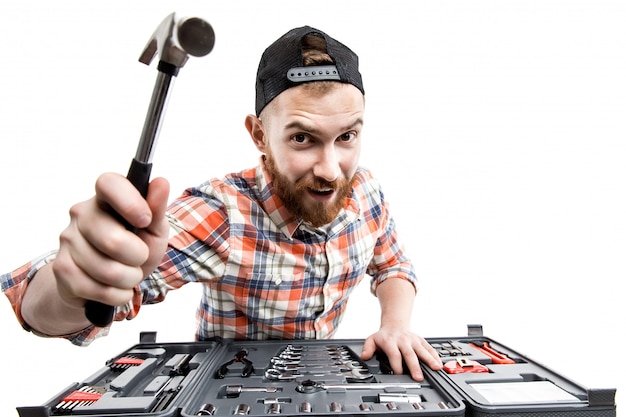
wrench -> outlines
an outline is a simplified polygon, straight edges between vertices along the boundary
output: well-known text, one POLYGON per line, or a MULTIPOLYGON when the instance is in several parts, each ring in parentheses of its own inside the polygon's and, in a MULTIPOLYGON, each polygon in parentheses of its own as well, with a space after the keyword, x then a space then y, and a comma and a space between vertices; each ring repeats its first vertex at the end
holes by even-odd
POLYGON ((333 359, 329 358, 316 358, 310 359, 306 358, 302 359, 292 359, 275 356, 270 359, 270 363, 274 365, 281 365, 285 366, 290 365, 342 365, 346 363, 353 362, 358 362, 350 358, 333 359))
POLYGON ((312 380, 307 380, 302 382, 296 387, 296 391, 303 393, 313 393, 323 391, 336 389, 351 390, 383 390, 391 388, 418 389, 422 387, 422 384, 414 382, 415 383, 371 383, 325 384, 325 383, 312 380))
POLYGON ((371 378, 374 375, 364 369, 354 369, 344 372, 338 372, 334 371, 330 372, 321 372, 313 370, 309 372, 287 371, 282 371, 274 368, 270 368, 266 370, 264 375, 266 379, 273 380, 294 380, 299 377, 302 377, 306 375, 323 377, 328 376, 335 376, 344 377, 350 380, 363 380, 371 378))
POLYGON ((302 369, 335 369, 339 370, 346 371, 357 369, 366 369, 357 361, 349 361, 345 362, 337 361, 338 362, 326 363, 321 362, 319 363, 303 363, 289 364, 279 363, 273 363, 273 368, 283 371, 296 371, 302 369))

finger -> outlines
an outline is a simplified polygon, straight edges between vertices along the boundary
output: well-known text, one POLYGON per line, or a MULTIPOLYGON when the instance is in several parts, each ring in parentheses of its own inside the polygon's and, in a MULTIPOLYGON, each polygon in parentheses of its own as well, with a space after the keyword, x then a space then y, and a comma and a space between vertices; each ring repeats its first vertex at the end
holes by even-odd
POLYGON ((161 261, 168 246, 169 224, 165 216, 169 191, 169 183, 164 178, 155 178, 149 185, 147 197, 147 201, 152 211, 152 222, 147 228, 138 230, 138 234, 148 247, 149 253, 149 257, 142 267, 144 272, 144 277, 153 272, 161 261))
POLYGON ((144 263, 148 255, 148 249, 143 241, 134 234, 129 231, 108 212, 100 208, 95 199, 86 202, 75 205, 70 209, 70 215, 72 219, 70 226, 62 236, 62 240, 68 241, 73 238, 73 247, 80 251, 85 252, 83 262, 89 262, 87 256, 91 256, 98 251, 100 255, 129 266, 138 266, 144 263))
POLYGON ((96 182, 96 194, 98 201, 105 211, 109 208, 126 220, 131 225, 137 228, 144 228, 149 226, 152 220, 152 214, 146 201, 140 193, 129 180, 118 174, 108 173, 100 176, 96 182))
MULTIPOLYGON (((416 381, 423 381, 423 373, 420 366, 420 362, 416 350, 413 346, 409 345, 408 347, 401 347, 402 359, 411 376, 412 379, 416 381)), ((401 373, 405 370, 401 363, 401 373)))
POLYGON ((81 268, 70 253, 68 249, 62 246, 52 266, 60 295, 71 305, 77 307, 82 306, 87 299, 98 301, 111 305, 120 305, 125 303, 133 296, 132 286, 119 287, 108 285, 96 280, 92 275, 81 268))
POLYGON ((362 347, 361 358, 361 359, 366 361, 372 358, 374 355, 377 348, 376 344, 372 337, 370 335, 364 342, 362 347))
POLYGON ((149 227, 151 228, 155 225, 159 226, 159 219, 164 218, 167 207, 170 189, 168 181, 163 178, 155 178, 149 185, 147 198, 146 199, 148 205, 152 213, 153 221, 149 227))
MULTIPOLYGON (((143 276, 139 265, 129 265, 98 250, 73 224, 61 234, 60 241, 61 241, 59 255, 61 265, 59 269, 63 268, 66 272, 63 276, 84 275, 102 284, 124 289, 132 288, 143 276)), ((131 235, 129 240, 138 242, 142 246, 146 246, 136 236, 131 235)))
POLYGON ((169 226, 165 216, 169 192, 169 183, 163 178, 155 178, 149 185, 147 197, 146 201, 151 210, 152 216, 152 221, 150 225, 143 229, 139 229, 137 234, 145 241, 151 249, 155 239, 159 240, 167 239, 169 230, 169 226))
POLYGON ((418 352, 420 359, 433 370, 439 370, 443 368, 443 363, 439 354, 436 349, 431 346, 427 341, 422 339, 421 341, 420 350, 418 352))
POLYGON ((399 375, 403 373, 403 357, 402 353, 399 349, 397 345, 393 347, 385 347, 381 348, 381 349, 387 357, 387 360, 391 369, 393 373, 399 375))

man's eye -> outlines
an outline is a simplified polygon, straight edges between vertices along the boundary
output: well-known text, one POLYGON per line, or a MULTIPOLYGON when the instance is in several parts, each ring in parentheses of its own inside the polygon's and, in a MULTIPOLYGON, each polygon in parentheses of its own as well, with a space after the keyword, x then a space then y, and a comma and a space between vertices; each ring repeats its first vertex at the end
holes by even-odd
POLYGON ((307 140, 307 136, 303 134, 297 134, 292 137, 292 140, 298 143, 305 143, 307 140))
POLYGON ((353 132, 349 132, 342 134, 338 139, 344 142, 348 142, 352 140, 356 137, 356 134, 353 132))

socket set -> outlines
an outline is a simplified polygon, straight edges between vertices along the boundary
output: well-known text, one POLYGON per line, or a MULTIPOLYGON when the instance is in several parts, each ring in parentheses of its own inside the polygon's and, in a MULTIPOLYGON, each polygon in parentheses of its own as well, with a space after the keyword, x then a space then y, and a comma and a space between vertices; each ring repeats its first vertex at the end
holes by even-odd
POLYGON ((587 389, 505 346, 482 335, 482 326, 469 326, 468 336, 452 338, 427 338, 444 361, 444 369, 437 372, 423 366, 425 381, 415 382, 407 375, 394 375, 383 353, 365 362, 360 357, 363 340, 290 340, 176 343, 161 344, 156 342, 156 333, 142 333, 140 343, 106 361, 105 366, 81 382, 72 384, 41 406, 16 407, 21 417, 84 416, 138 417, 143 416, 175 417, 248 415, 257 417, 280 414, 287 416, 377 415, 392 416, 517 416, 528 413, 549 416, 616 416, 615 389, 587 389))

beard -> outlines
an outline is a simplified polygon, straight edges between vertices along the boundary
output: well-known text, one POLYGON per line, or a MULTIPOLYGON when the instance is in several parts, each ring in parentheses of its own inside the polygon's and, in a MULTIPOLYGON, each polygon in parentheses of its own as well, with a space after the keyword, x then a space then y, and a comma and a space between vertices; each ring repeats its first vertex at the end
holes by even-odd
POLYGON ((341 178, 331 182, 318 178, 309 180, 302 178, 293 183, 284 175, 280 172, 276 166, 275 161, 270 152, 267 152, 265 159, 265 167, 270 176, 273 185, 274 191, 289 211, 297 217, 312 224, 315 227, 320 227, 333 221, 344 206, 347 198, 352 192, 352 186, 354 177, 350 179, 341 178), (330 202, 311 201, 311 197, 307 194, 312 190, 332 190, 336 195, 330 202))

